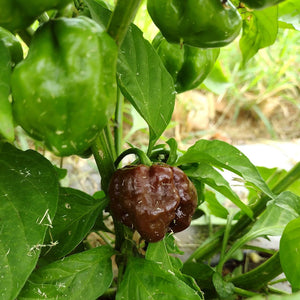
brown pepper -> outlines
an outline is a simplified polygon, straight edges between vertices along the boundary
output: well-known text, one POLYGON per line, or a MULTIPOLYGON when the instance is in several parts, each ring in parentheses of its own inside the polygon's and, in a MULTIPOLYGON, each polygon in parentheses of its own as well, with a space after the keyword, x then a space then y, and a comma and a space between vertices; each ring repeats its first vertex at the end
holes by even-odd
POLYGON ((178 232, 188 227, 197 204, 197 194, 194 186, 187 177, 180 169, 166 165, 156 164, 149 167, 145 165, 127 166, 116 171, 112 176, 109 187, 110 205, 112 213, 116 219, 120 221, 127 226, 136 229, 145 240, 149 242, 156 242, 164 238, 165 234, 169 231, 178 232))

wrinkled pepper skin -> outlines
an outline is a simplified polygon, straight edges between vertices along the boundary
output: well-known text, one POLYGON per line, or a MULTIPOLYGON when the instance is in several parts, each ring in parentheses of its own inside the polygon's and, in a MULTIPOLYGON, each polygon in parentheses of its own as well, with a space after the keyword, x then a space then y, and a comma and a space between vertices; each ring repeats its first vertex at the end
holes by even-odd
POLYGON ((0 0, 0 26, 1 26, 13 32, 26 28, 33 23, 33 21, 37 18, 44 12, 51 9, 58 9, 62 8, 72 1, 70 0, 27 0, 29 1, 21 0, 0 0))
POLYGON ((20 43, 16 37, 15 35, 14 35, 9 31, 1 27, 0 28, 0 39, 4 44, 6 46, 10 53, 11 59, 11 61, 15 64, 19 62, 23 59, 23 51, 20 43))
POLYGON ((161 33, 158 33, 152 43, 168 71, 172 76, 175 84, 175 88, 178 93, 193 89, 199 86, 211 71, 220 53, 220 48, 204 49, 183 45, 169 43, 162 35, 161 33))
POLYGON ((153 21, 167 40, 172 43, 179 43, 201 48, 217 48, 225 46, 232 42, 239 35, 242 25, 242 19, 236 8, 232 4, 229 0, 185 0, 187 1, 175 0, 166 1, 158 0, 147 0, 147 9, 153 21))
POLYGON ((58 156, 65 156, 82 153, 90 147, 97 135, 106 125, 114 110, 116 94, 116 75, 117 46, 113 40, 99 24, 84 16, 72 19, 61 18, 44 23, 37 31, 32 40, 27 57, 15 67, 12 77, 13 110, 16 122, 30 135, 36 139, 44 141, 46 146, 58 156))
POLYGON ((266 8, 272 6, 276 5, 284 1, 285 0, 245 0, 241 1, 245 4, 246 4, 247 7, 258 10, 266 8))
POLYGON ((151 167, 143 165, 129 166, 117 170, 113 175, 110 182, 109 189, 110 205, 113 216, 127 226, 137 230, 143 239, 149 242, 156 242, 162 240, 168 231, 178 232, 184 230, 190 225, 191 219, 197 205, 197 193, 195 187, 181 169, 167 165, 153 164, 151 167))

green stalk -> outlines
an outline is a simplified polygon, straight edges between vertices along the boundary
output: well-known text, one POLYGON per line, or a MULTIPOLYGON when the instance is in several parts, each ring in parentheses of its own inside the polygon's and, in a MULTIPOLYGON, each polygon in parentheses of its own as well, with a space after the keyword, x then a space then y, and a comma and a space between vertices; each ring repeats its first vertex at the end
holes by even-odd
POLYGON ((220 263, 217 265, 216 270, 218 272, 221 274, 222 274, 223 266, 225 262, 223 259, 225 256, 226 249, 227 247, 230 234, 231 227, 232 221, 234 215, 233 214, 229 214, 227 217, 227 222, 224 234, 221 251, 220 258, 220 263))
POLYGON ((141 0, 118 0, 115 7, 108 25, 107 32, 111 35, 109 36, 113 37, 119 47, 122 43, 125 37, 128 30, 129 24, 133 21, 136 14, 139 6, 141 2, 141 0))
POLYGON ((236 286, 240 288, 251 289, 258 289, 265 285, 278 275, 282 273, 282 269, 280 263, 279 252, 276 252, 273 256, 263 263, 256 268, 248 272, 238 276, 229 279, 228 281, 232 282, 236 286))
MULTIPOLYGON (((246 215, 242 215, 238 222, 232 227, 230 234, 230 240, 236 240, 238 236, 242 235, 249 226, 255 222, 255 218, 259 216, 264 210, 268 201, 271 200, 268 196, 262 196, 255 204, 252 208, 254 215, 254 221, 246 215)), ((222 237, 225 229, 221 229, 203 243, 189 258, 186 262, 190 262, 193 260, 202 260, 210 257, 217 252, 220 248, 222 244, 222 237)), ((287 189, 293 183, 300 178, 300 162, 299 162, 278 182, 272 190, 273 194, 279 194, 287 189)))
POLYGON ((104 192, 107 193, 109 182, 110 179, 115 170, 114 163, 114 156, 111 147, 109 146, 110 144, 109 139, 106 134, 104 130, 102 130, 95 142, 91 147, 95 161, 97 165, 101 178, 101 187, 104 192))
POLYGON ((248 297, 252 297, 257 296, 260 294, 246 290, 236 287, 234 287, 234 292, 239 295, 241 296, 248 297))
POLYGON ((117 94, 117 100, 115 114, 114 134, 115 144, 115 149, 117 156, 122 152, 123 142, 122 135, 123 137, 123 114, 124 102, 124 98, 118 87, 117 94))
POLYGON ((138 158, 140 163, 149 166, 153 165, 152 164, 151 160, 148 157, 143 151, 137 148, 129 148, 121 153, 118 157, 115 162, 115 167, 118 167, 119 164, 124 157, 130 154, 135 154, 138 158))

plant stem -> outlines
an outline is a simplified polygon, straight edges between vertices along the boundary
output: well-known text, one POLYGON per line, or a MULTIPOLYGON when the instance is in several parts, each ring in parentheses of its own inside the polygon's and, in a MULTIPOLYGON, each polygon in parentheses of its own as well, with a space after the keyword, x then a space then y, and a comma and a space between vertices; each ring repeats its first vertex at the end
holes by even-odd
POLYGON ((222 272, 224 263, 222 263, 223 258, 225 255, 226 250, 230 233, 233 216, 233 214, 229 214, 227 217, 227 222, 223 238, 221 251, 220 258, 220 262, 217 267, 216 270, 221 274, 222 272))
POLYGON ((107 30, 111 37, 113 37, 119 47, 122 43, 126 35, 129 26, 132 21, 133 21, 139 6, 141 2, 141 0, 118 0, 109 22, 107 30))
POLYGON ((279 252, 276 252, 273 256, 263 263, 254 269, 246 273, 229 279, 234 285, 241 288, 252 289, 256 289, 260 288, 265 285, 271 280, 283 272, 280 263, 279 252))
POLYGON ((119 88, 118 87, 117 94, 117 100, 115 112, 115 117, 114 132, 115 146, 115 150, 117 157, 122 152, 123 142, 122 135, 123 137, 123 112, 124 102, 124 98, 119 88))
POLYGON ((258 296, 260 294, 246 290, 236 287, 234 287, 234 292, 239 295, 241 296, 248 297, 258 296))
POLYGON ((107 130, 102 130, 95 142, 91 147, 95 161, 97 165, 101 178, 101 187, 104 192, 107 193, 109 182, 110 179, 115 170, 114 163, 114 157, 112 149, 111 150, 109 139, 106 134, 107 130))

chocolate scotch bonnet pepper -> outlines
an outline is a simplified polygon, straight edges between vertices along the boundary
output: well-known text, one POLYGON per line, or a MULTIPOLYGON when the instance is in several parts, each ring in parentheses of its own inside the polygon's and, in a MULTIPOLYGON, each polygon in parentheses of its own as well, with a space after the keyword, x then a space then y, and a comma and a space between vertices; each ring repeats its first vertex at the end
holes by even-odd
POLYGON ((118 220, 127 226, 137 230, 143 239, 149 242, 156 242, 163 239, 165 235, 168 231, 178 232, 184 230, 190 225, 191 219, 197 205, 197 193, 195 187, 181 169, 163 164, 153 164, 150 167, 142 164, 129 166, 119 169, 112 176, 109 186, 110 205, 113 216, 118 220))

